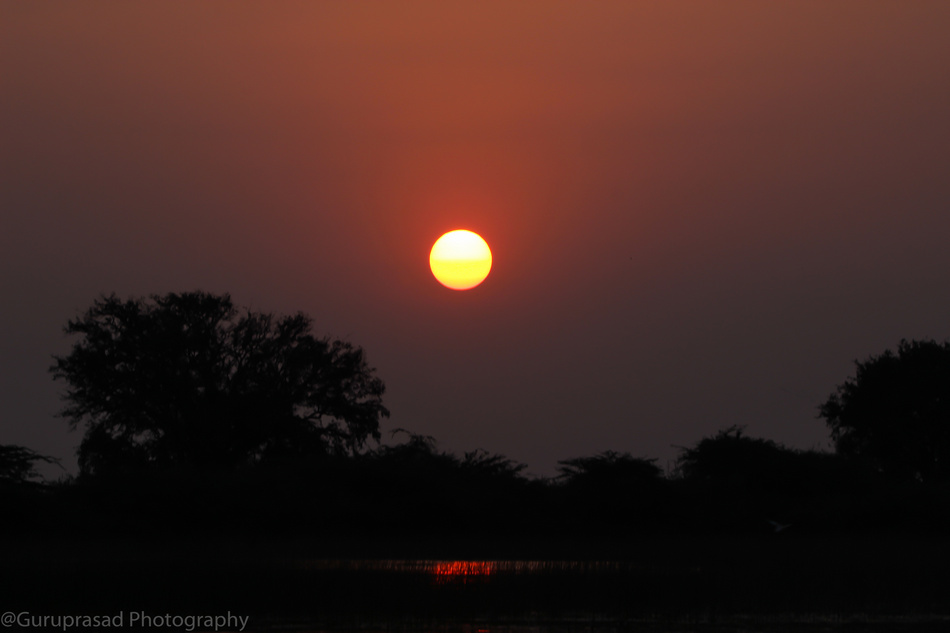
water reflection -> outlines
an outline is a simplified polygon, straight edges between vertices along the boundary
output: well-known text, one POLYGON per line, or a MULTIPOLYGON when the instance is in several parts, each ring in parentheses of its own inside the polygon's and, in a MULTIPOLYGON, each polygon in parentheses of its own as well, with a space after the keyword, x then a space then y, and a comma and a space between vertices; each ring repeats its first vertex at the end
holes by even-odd
POLYGON ((499 582, 511 582, 521 578, 549 579, 570 577, 576 580, 600 578, 608 575, 638 573, 656 573, 653 569, 628 562, 608 561, 480 560, 356 559, 308 559, 287 561, 289 567, 305 570, 309 572, 352 575, 356 574, 368 577, 392 577, 391 582, 403 583, 421 580, 434 586, 468 585, 487 583, 491 580, 499 582))
POLYGON ((850 583, 851 593, 823 591, 820 576, 808 575, 809 585, 791 584, 783 570, 746 578, 747 568, 735 569, 727 564, 710 568, 691 560, 665 564, 656 561, 611 561, 348 559, 282 559, 301 573, 297 578, 308 595, 317 596, 311 607, 319 616, 312 625, 288 630, 399 633, 664 633, 673 631, 734 632, 797 631, 840 631, 860 621, 859 630, 880 633, 950 630, 945 628, 921 629, 937 621, 944 628, 950 620, 931 606, 946 604, 936 584, 925 607, 915 610, 914 603, 889 600, 890 593, 880 593, 869 601, 865 585, 850 583))
POLYGON ((497 563, 492 561, 447 561, 445 562, 436 562, 431 570, 437 583, 459 582, 464 583, 475 580, 484 580, 496 571, 497 563))
POLYGON ((402 559, 306 559, 297 561, 291 566, 314 571, 348 571, 405 573, 424 574, 443 579, 465 579, 482 578, 498 574, 536 574, 548 572, 602 573, 607 572, 645 570, 644 566, 626 562, 613 561, 529 560, 434 560, 402 559))

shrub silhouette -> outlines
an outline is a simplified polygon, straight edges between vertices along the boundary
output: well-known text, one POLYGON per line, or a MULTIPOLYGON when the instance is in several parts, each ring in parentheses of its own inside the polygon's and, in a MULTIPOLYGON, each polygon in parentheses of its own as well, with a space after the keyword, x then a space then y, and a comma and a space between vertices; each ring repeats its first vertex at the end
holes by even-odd
POLYGON ((606 451, 596 455, 559 461, 557 482, 561 489, 563 507, 562 511, 574 524, 595 523, 593 529, 598 530, 657 524, 660 500, 664 491, 662 471, 655 463, 655 459, 637 458, 627 453, 606 451))
POLYGON ((408 433, 408 440, 396 445, 382 446, 362 461, 363 476, 373 482, 372 491, 367 491, 377 509, 401 528, 431 530, 435 532, 467 532, 506 527, 517 523, 524 504, 528 482, 519 474, 526 467, 503 456, 480 450, 465 453, 461 458, 451 453, 437 451, 434 438, 397 429, 394 433, 408 433))
POLYGON ((734 426, 718 432, 715 436, 704 438, 691 448, 684 449, 678 458, 676 467, 679 475, 688 480, 710 482, 735 486, 748 486, 757 488, 772 487, 783 482, 789 474, 789 462, 794 459, 794 452, 784 448, 770 440, 743 436, 741 427, 734 426))
POLYGON ((701 440, 691 448, 684 448, 677 460, 676 469, 688 510, 695 513, 692 519, 715 529, 770 530, 778 522, 799 522, 812 513, 813 502, 834 487, 834 482, 825 476, 830 472, 826 461, 830 456, 812 452, 792 450, 769 440, 744 436, 741 427, 733 426, 701 440))

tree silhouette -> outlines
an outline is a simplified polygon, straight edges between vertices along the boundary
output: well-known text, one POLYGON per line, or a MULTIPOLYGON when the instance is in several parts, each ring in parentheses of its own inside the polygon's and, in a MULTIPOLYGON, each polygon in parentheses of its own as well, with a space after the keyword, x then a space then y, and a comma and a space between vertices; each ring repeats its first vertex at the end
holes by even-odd
POLYGON ((98 299, 84 315, 67 323, 65 333, 82 336, 66 357, 55 357, 52 373, 69 384, 62 413, 74 428, 86 428, 78 453, 82 474, 124 473, 148 467, 179 467, 205 469, 232 469, 270 460, 358 452, 369 438, 379 439, 379 419, 389 415, 381 400, 385 385, 366 364, 362 350, 344 341, 313 337, 310 318, 302 314, 282 317, 235 309, 230 296, 193 292, 122 301, 114 295, 98 299))
POLYGON ((634 457, 626 452, 605 451, 596 455, 559 461, 557 482, 562 502, 570 521, 583 530, 589 528, 599 530, 609 526, 615 529, 625 530, 631 527, 656 522, 663 486, 662 470, 655 463, 655 459, 634 457))
POLYGON ((901 340, 896 354, 888 350, 863 362, 856 361, 856 375, 839 386, 820 408, 820 417, 827 420, 838 454, 863 459, 876 470, 897 480, 942 481, 950 480, 950 343, 939 344, 931 340, 911 341, 901 340))
POLYGON ((768 531, 781 530, 780 525, 791 522, 797 526, 816 512, 815 505, 820 499, 837 490, 841 483, 839 474, 831 462, 837 459, 833 455, 788 448, 771 440, 746 436, 741 426, 731 426, 701 440, 692 447, 683 449, 676 462, 676 471, 682 492, 687 495, 686 510, 696 513, 705 526, 714 530, 768 531))
POLYGON ((742 427, 733 426, 718 432, 715 436, 704 438, 693 447, 684 449, 677 460, 677 470, 680 476, 688 480, 713 482, 731 485, 752 485, 758 487, 788 478, 788 463, 795 458, 795 453, 769 440, 744 436, 742 427))
POLYGON ((655 463, 656 459, 636 458, 628 453, 618 453, 614 451, 606 451, 594 456, 574 458, 558 462, 559 477, 567 486, 594 487, 609 485, 641 486, 654 484, 662 478, 662 471, 655 463))
POLYGON ((17 484, 28 483, 36 479, 40 476, 36 469, 36 465, 41 462, 60 465, 57 459, 36 453, 31 449, 17 445, 0 445, 0 484, 17 484))

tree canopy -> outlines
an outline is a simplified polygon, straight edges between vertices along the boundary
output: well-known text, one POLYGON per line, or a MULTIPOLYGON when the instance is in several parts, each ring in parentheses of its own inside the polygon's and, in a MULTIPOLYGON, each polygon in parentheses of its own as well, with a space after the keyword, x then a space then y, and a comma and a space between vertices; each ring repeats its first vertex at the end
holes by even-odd
POLYGON ((916 341, 901 340, 896 354, 890 350, 861 362, 856 362, 856 374, 839 386, 820 407, 820 415, 829 426, 838 454, 864 459, 876 470, 895 479, 926 481, 947 481, 950 477, 950 343, 938 343, 932 340, 916 341))
POLYGON ((655 463, 655 459, 633 457, 628 453, 620 453, 613 451, 606 451, 593 456, 558 461, 559 478, 567 485, 592 488, 613 485, 641 486, 653 484, 662 478, 662 471, 655 463))
POLYGON ((69 321, 64 331, 80 337, 68 355, 56 358, 50 371, 68 384, 62 414, 72 426, 86 429, 78 453, 82 474, 126 472, 148 466, 230 469, 280 458, 356 453, 372 438, 378 440, 380 419, 389 415, 382 403, 384 384, 367 364, 362 349, 347 342, 312 335, 312 319, 301 313, 285 317, 235 308, 229 295, 195 292, 122 300, 115 295, 100 298, 80 317, 69 321))
POLYGON ((683 478, 700 481, 738 483, 747 482, 762 483, 763 477, 781 471, 787 460, 795 454, 770 440, 745 436, 742 427, 732 426, 718 432, 715 436, 704 438, 693 447, 684 449, 677 460, 677 471, 683 478))

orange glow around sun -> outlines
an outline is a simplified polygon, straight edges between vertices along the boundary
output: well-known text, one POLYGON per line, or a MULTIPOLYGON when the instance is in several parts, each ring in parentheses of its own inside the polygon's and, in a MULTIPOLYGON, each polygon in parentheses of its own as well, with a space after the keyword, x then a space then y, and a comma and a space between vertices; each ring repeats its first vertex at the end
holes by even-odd
POLYGON ((467 290, 479 285, 488 275, 492 265, 492 254, 485 240, 476 233, 466 230, 454 230, 444 234, 436 241, 431 250, 429 260, 432 273, 441 284, 453 290, 467 290))

